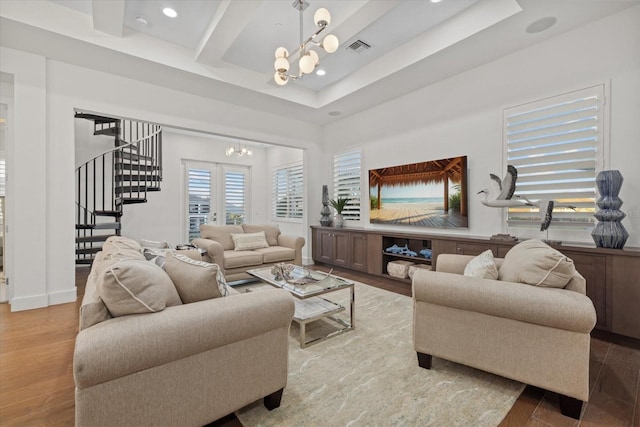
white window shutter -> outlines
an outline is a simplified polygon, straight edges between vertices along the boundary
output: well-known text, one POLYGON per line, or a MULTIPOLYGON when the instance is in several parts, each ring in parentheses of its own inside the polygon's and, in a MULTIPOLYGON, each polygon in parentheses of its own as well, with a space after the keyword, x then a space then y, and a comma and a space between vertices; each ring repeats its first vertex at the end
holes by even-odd
MULTIPOLYGON (((557 203, 575 206, 575 210, 568 208, 555 208, 553 214, 553 225, 590 227, 594 222, 596 192, 595 183, 596 172, 601 162, 603 148, 604 96, 604 86, 593 87, 507 109, 504 113, 504 127, 506 147, 506 162, 518 170, 516 194, 532 201, 553 200, 557 203)), ((538 208, 525 206, 508 208, 508 227, 539 226, 541 218, 538 208)))

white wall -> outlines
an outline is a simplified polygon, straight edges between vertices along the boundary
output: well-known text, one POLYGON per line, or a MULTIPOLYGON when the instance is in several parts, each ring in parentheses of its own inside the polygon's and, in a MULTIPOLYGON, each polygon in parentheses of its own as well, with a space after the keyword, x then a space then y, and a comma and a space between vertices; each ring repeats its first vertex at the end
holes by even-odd
POLYGON ((14 152, 9 152, 8 165, 13 172, 8 183, 7 213, 10 229, 7 239, 8 262, 14 264, 7 267, 10 284, 11 310, 18 310, 41 307, 75 300, 74 225, 74 161, 75 157, 74 108, 152 122, 182 128, 307 149, 317 153, 321 134, 320 126, 289 119, 280 115, 260 112, 241 107, 47 59, 43 57, 2 47, 0 51, 0 71, 14 75, 15 93, 15 137, 14 152))
POLYGON ((267 203, 267 183, 264 177, 268 172, 266 168, 266 149, 259 147, 251 147, 255 154, 249 158, 226 157, 225 151, 231 141, 218 137, 204 135, 200 136, 174 132, 166 128, 163 132, 163 179, 160 192, 148 192, 146 204, 126 205, 122 220, 122 234, 137 240, 142 239, 161 241, 165 240, 172 244, 186 243, 186 202, 183 161, 211 162, 221 167, 239 165, 250 167, 249 198, 250 215, 249 223, 268 223, 269 217, 263 208, 267 203))
MULTIPOLYGON (((282 147, 270 147, 267 151, 267 160, 268 168, 263 178, 267 186, 267 195, 265 209, 267 216, 267 222, 278 226, 282 233, 307 237, 307 242, 303 250, 303 259, 304 263, 311 263, 310 258, 310 241, 307 236, 309 212, 306 219, 298 220, 274 219, 271 214, 272 206, 272 200, 271 196, 273 187, 271 178, 273 169, 289 166, 296 163, 304 162, 304 150, 290 149, 282 147)), ((305 199, 309 193, 305 190, 305 199)), ((306 208, 309 209, 308 203, 306 208)), ((305 182, 305 188, 307 187, 305 182)))
MULTIPOLYGON (((640 5, 620 13, 577 29, 427 87, 408 95, 326 126, 324 139, 328 156, 352 146, 363 145, 363 170, 380 167, 460 155, 468 155, 470 217, 468 230, 456 232, 461 234, 486 236, 503 231, 502 211, 482 206, 476 193, 487 185, 490 172, 502 176, 505 169, 502 158, 502 113, 504 108, 603 83, 610 84, 611 123, 605 133, 610 133, 610 155, 606 155, 605 169, 620 169, 625 179, 620 195, 627 217, 623 222, 630 235, 627 246, 640 246, 640 169, 637 162, 640 157, 640 45, 640 5)), ((589 230, 567 232, 551 227, 549 238, 593 243, 589 230)), ((526 233, 507 230, 521 237, 547 237, 534 230, 526 233)), ((431 229, 404 227, 401 230, 455 233, 451 230, 441 231, 431 229)), ((311 184, 316 198, 320 198, 321 180, 311 184)), ((331 170, 327 168, 323 175, 325 182, 329 182, 331 170)), ((363 226, 377 228, 368 223, 367 213, 363 226)))

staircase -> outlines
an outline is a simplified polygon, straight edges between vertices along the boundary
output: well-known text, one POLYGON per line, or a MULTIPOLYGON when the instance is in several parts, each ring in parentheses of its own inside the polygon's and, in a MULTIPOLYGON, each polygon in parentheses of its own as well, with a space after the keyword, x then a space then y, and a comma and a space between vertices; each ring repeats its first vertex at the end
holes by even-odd
POLYGON ((76 112, 75 118, 93 121, 94 135, 106 135, 114 137, 114 147, 94 157, 76 169, 76 264, 91 264, 95 254, 100 251, 103 243, 108 237, 121 234, 121 221, 124 205, 146 203, 148 192, 160 191, 160 184, 162 180, 162 128, 158 125, 80 112, 76 112))

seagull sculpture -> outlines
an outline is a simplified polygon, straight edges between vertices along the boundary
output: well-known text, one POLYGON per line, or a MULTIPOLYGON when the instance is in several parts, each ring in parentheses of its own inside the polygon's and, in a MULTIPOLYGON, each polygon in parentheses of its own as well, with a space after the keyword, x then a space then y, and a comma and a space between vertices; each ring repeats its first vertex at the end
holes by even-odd
POLYGON ((494 174, 490 174, 491 182, 491 186, 480 191, 478 194, 484 193, 484 197, 481 201, 482 204, 489 207, 514 207, 523 206, 538 207, 541 219, 541 226, 540 231, 544 231, 548 229, 551 223, 552 218, 552 214, 554 207, 566 207, 575 210, 575 206, 559 203, 553 200, 549 200, 541 199, 536 201, 532 201, 523 196, 514 195, 516 187, 517 175, 517 170, 513 165, 508 165, 506 175, 502 180, 494 174))

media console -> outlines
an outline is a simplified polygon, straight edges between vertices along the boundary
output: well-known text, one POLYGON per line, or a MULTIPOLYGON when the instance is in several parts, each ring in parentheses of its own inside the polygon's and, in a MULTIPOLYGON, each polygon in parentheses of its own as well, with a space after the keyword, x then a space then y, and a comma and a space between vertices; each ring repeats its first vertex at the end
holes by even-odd
MULTIPOLYGON (((399 281, 411 287, 411 280, 395 278, 387 274, 386 266, 389 261, 396 259, 409 260, 416 263, 432 264, 434 270, 438 254, 451 253, 470 255, 477 255, 489 248, 496 257, 503 257, 518 242, 491 240, 487 237, 398 232, 375 229, 353 228, 339 228, 312 226, 312 258, 317 263, 343 267, 399 281), (419 253, 421 249, 431 249, 432 255, 431 260, 418 256, 414 257, 386 252, 384 250, 395 244, 400 247, 406 244, 411 251, 419 253)), ((593 302, 597 312, 597 323, 596 328, 640 340, 640 315, 637 310, 640 305, 640 248, 618 249, 599 248, 588 244, 568 244, 566 245, 550 245, 573 260, 577 270, 587 279, 587 294, 593 302)))

